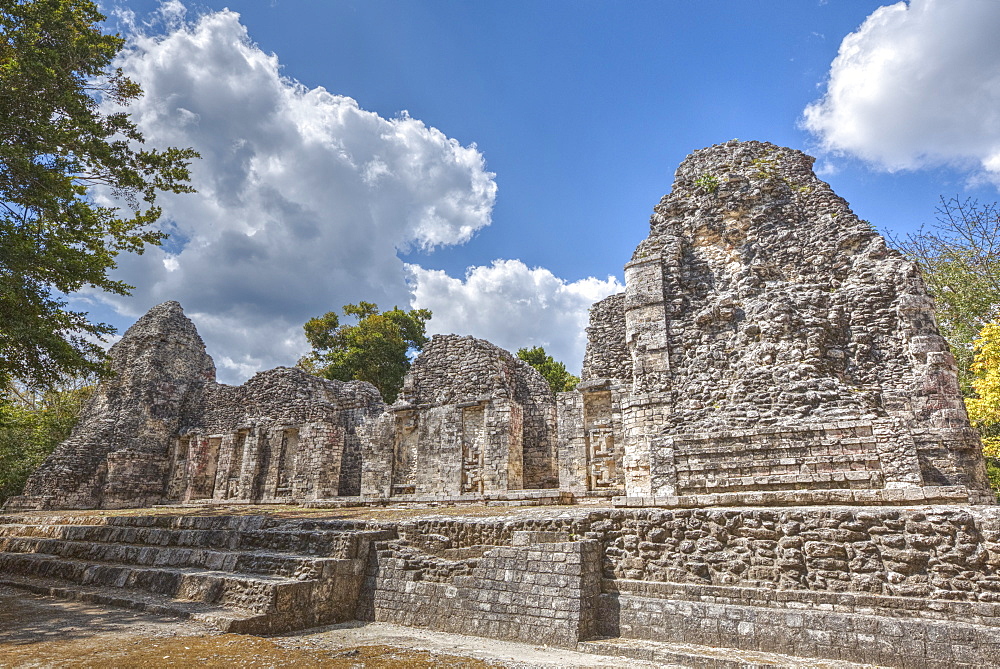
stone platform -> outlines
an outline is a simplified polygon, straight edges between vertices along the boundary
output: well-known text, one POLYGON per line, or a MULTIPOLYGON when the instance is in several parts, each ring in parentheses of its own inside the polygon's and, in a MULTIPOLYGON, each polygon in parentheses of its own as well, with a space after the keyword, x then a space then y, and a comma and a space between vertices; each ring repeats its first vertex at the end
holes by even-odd
POLYGON ((329 513, 302 510, 310 519, 283 519, 268 515, 24 515, 0 517, 0 583, 44 593, 197 618, 231 631, 270 633, 353 619, 382 622, 703 667, 737 667, 730 658, 755 656, 758 664, 852 663, 931 668, 994 666, 1000 661, 1000 508, 925 504, 921 506, 670 509, 556 506, 490 510, 467 506, 441 510, 346 508, 329 513))

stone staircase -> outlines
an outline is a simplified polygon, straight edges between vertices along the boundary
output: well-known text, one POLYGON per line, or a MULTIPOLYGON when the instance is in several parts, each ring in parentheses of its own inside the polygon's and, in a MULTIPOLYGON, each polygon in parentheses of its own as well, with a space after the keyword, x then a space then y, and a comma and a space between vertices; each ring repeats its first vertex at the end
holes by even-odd
POLYGON ((59 597, 119 606, 201 620, 228 632, 267 634, 351 620, 364 575, 370 542, 391 537, 386 531, 372 530, 360 523, 289 521, 262 516, 186 516, 174 515, 108 516, 81 515, 77 516, 0 516, 0 584, 59 597))

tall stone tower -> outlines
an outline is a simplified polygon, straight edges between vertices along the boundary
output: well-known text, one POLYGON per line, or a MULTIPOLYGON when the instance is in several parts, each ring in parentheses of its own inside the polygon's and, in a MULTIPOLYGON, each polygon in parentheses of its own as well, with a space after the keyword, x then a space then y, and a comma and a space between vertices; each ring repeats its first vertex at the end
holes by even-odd
POLYGON ((185 316, 179 303, 172 301, 156 306, 138 320, 110 350, 110 365, 114 376, 100 384, 73 432, 29 479, 22 497, 10 500, 7 508, 88 508, 141 506, 162 501, 163 483, 169 467, 167 445, 180 426, 184 409, 206 385, 215 381, 215 367, 193 323, 185 316))
POLYGON ((648 238, 641 242, 625 268, 626 292, 594 306, 590 331, 606 339, 591 342, 584 378, 609 370, 627 374, 619 399, 624 445, 622 468, 627 495, 665 497, 762 493, 771 501, 894 503, 924 499, 925 491, 945 485, 958 498, 974 501, 993 499, 986 485, 979 438, 969 423, 956 380, 955 362, 936 326, 932 301, 915 265, 887 247, 883 238, 812 172, 812 157, 767 143, 733 141, 694 152, 678 168, 672 191, 655 207, 648 238))

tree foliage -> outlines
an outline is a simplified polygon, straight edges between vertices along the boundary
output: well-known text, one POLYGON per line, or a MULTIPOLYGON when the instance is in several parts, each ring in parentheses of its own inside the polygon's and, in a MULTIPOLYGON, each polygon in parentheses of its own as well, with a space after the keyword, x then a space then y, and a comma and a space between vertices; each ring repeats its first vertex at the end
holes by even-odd
POLYGON ((189 163, 197 154, 189 149, 143 150, 143 137, 123 109, 142 94, 139 86, 111 64, 125 42, 121 37, 102 33, 100 22, 105 18, 89 0, 0 0, 0 384, 16 381, 42 387, 65 377, 102 371, 103 349, 95 340, 114 331, 110 325, 90 322, 86 313, 70 311, 62 296, 90 286, 115 294, 127 294, 132 287, 108 277, 118 252, 141 252, 147 244, 159 244, 165 235, 151 227, 161 213, 154 203, 157 192, 188 192, 189 163), (125 209, 97 206, 91 188, 101 185, 126 205, 125 209), (116 102, 123 111, 103 113, 99 101, 116 102))
POLYGON ((538 346, 531 348, 522 348, 517 351, 517 356, 539 371, 548 383, 553 393, 571 390, 580 382, 579 378, 569 373, 564 363, 555 361, 553 357, 547 354, 543 347, 538 346))
POLYGON ((997 319, 1000 302, 1000 210, 997 203, 981 205, 976 200, 942 199, 936 210, 936 223, 904 237, 891 239, 898 249, 920 265, 927 285, 936 302, 938 320, 942 333, 951 345, 959 365, 960 381, 967 395, 971 390, 973 343, 980 330, 991 321, 997 319))
POLYGON ((972 423, 981 433, 987 472, 991 486, 1000 492, 1000 322, 992 322, 983 327, 974 343, 971 367, 972 379, 971 384, 975 395, 964 400, 972 423))
POLYGON ((82 386, 77 388, 49 389, 43 392, 16 392, 12 388, 0 396, 0 505, 10 496, 20 494, 28 477, 54 449, 57 445, 68 437, 77 421, 80 411, 93 392, 93 386, 82 386))
POLYGON ((299 361, 299 366, 319 376, 343 381, 356 380, 368 381, 377 388, 387 403, 393 403, 402 387, 403 379, 410 366, 410 353, 421 350, 428 340, 425 333, 426 321, 431 318, 431 311, 426 309, 404 311, 396 307, 380 314, 376 303, 363 302, 343 306, 343 315, 358 319, 354 325, 341 325, 338 315, 333 311, 309 320, 304 326, 306 337, 313 348, 312 352, 299 361))
POLYGON ((1000 457, 1000 322, 992 322, 983 327, 974 343, 974 354, 971 369, 973 375, 971 384, 976 396, 966 399, 966 406, 974 426, 980 430, 983 438, 984 454, 989 457, 1000 457))

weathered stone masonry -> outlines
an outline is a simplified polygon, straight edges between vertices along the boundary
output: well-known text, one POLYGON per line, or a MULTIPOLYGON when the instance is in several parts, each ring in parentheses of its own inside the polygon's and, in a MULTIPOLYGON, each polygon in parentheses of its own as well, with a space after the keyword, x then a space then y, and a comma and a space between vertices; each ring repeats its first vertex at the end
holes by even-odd
MULTIPOLYGON (((490 518, 426 517, 403 522, 342 523, 231 518, 0 518, 0 582, 45 592, 148 607, 146 593, 171 598, 158 607, 208 619, 232 631, 273 631, 357 617, 494 637, 624 653, 641 659, 676 660, 648 642, 665 641, 891 666, 947 668, 1000 665, 1000 512, 986 483, 978 434, 970 427, 958 389, 954 362, 937 330, 931 302, 915 266, 896 253, 811 171, 812 158, 768 143, 735 141, 694 152, 679 168, 673 189, 654 210, 649 233, 626 267, 626 291, 593 305, 581 385, 553 399, 539 374, 507 352, 474 337, 436 336, 414 363, 398 403, 386 408, 370 384, 328 382, 283 367, 259 374, 239 388, 215 384, 212 360, 176 302, 155 307, 111 351, 117 378, 102 384, 77 427, 7 509, 134 507, 163 502, 234 501, 300 502, 350 496, 355 503, 505 499, 557 486, 579 498, 612 496, 612 505, 548 509, 490 518), (598 637, 636 641, 616 646, 598 637)), ((731 666, 714 651, 689 662, 694 666, 731 666)))
POLYGON ((360 494, 361 447, 356 428, 386 409, 377 391, 369 383, 326 381, 297 369, 281 368, 259 373, 239 388, 216 383, 213 363, 195 329, 175 301, 154 308, 132 327, 110 351, 113 378, 101 383, 69 440, 60 445, 28 482, 23 496, 9 500, 6 508, 117 508, 199 500, 261 502, 290 502, 360 494))
POLYGON ((405 378, 400 398, 370 431, 366 447, 362 494, 371 497, 434 495, 453 497, 525 489, 558 487, 555 449, 555 402, 547 383, 530 365, 485 340, 453 335, 435 335, 418 357, 405 378))
POLYGON ((1000 517, 996 508, 859 509, 827 508, 579 511, 496 519, 430 518, 396 525, 397 539, 374 544, 357 617, 495 637, 566 645, 576 632, 582 640, 596 624, 596 635, 690 643, 893 666, 944 667, 991 665, 1000 659, 1000 635, 996 627, 1000 610, 1000 581, 994 572, 1000 561, 1000 517))
MULTIPOLYGON (((954 361, 936 327, 932 303, 915 265, 886 247, 883 239, 812 173, 810 156, 762 142, 732 142, 694 152, 678 169, 673 189, 654 210, 649 233, 625 268, 626 292, 598 303, 592 312, 582 394, 586 397, 602 378, 621 414, 623 483, 628 495, 674 504, 677 498, 699 494, 702 503, 725 502, 725 493, 827 489, 873 491, 864 501, 871 503, 894 499, 891 490, 963 486, 972 501, 990 501, 976 433, 970 428, 956 380, 954 361)), ((578 417, 583 398, 559 398, 569 430, 560 432, 561 456, 585 461, 587 422, 578 417)))
POLYGON ((306 501, 346 496, 405 499, 497 495, 528 489, 560 488, 578 496, 623 495, 639 505, 674 506, 819 503, 894 504, 912 500, 991 502, 977 436, 968 421, 956 379, 955 363, 935 325, 932 303, 915 265, 886 247, 883 239, 812 173, 809 156, 767 143, 735 141, 694 152, 678 169, 673 189, 655 208, 649 233, 625 268, 626 291, 593 305, 582 384, 554 400, 541 376, 527 364, 486 341, 452 335, 433 337, 406 377, 399 402, 387 409, 370 385, 320 381, 294 369, 261 373, 237 389, 214 383, 214 367, 193 327, 174 302, 154 308, 112 351, 118 378, 103 385, 76 433, 38 472, 11 508, 121 506, 191 500, 306 501))

